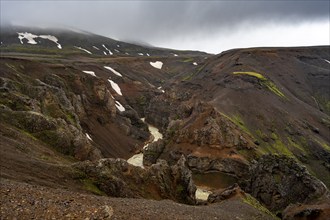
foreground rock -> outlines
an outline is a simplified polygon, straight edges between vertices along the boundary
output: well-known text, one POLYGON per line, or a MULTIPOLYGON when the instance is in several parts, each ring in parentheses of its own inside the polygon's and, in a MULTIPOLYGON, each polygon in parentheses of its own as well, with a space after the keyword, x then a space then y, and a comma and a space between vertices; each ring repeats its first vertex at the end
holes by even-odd
POLYGON ((220 219, 224 220, 243 219, 270 220, 274 218, 246 203, 236 200, 229 200, 211 205, 207 206, 195 206, 179 204, 169 200, 160 201, 140 199, 118 198, 113 198, 88 194, 84 194, 66 190, 45 187, 10 181, 6 180, 2 178, 0 182, 0 211, 1 219, 121 219, 125 220, 132 219, 136 220, 139 219, 161 219, 180 219, 184 220, 193 219, 201 220, 210 219, 220 219))
POLYGON ((193 182, 191 171, 187 168, 185 159, 183 156, 176 165, 170 166, 163 159, 149 168, 145 169, 128 164, 127 161, 120 159, 102 159, 96 162, 87 161, 75 164, 74 167, 82 172, 77 178, 90 179, 96 187, 107 195, 117 197, 145 198, 154 199, 170 199, 179 202, 189 204, 195 204, 196 202, 195 195, 196 187, 193 182))
POLYGON ((258 162, 252 165, 250 171, 250 179, 246 191, 263 203, 266 207, 275 212, 282 210, 290 204, 303 203, 309 203, 322 197, 327 195, 329 193, 327 187, 319 180, 309 174, 305 167, 301 166, 293 159, 285 156, 269 155, 263 155, 258 161, 258 162))

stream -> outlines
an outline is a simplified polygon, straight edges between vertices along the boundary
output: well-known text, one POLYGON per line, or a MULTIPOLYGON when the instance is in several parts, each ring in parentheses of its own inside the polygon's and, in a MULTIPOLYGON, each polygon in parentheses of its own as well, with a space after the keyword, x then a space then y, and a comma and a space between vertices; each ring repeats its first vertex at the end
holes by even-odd
MULTIPOLYGON (((158 140, 163 138, 163 135, 159 132, 158 128, 155 127, 147 123, 149 131, 153 137, 153 138, 152 142, 149 143, 144 146, 143 149, 145 149, 149 144, 157 141, 158 140)), ((143 154, 141 151, 141 153, 133 155, 132 157, 127 160, 128 163, 134 165, 134 166, 138 166, 144 168, 143 163, 143 154)), ((145 118, 141 118, 142 121, 145 122, 145 118)))
MULTIPOLYGON (((153 140, 149 143, 144 146, 143 149, 147 148, 149 144, 157 141, 158 140, 163 138, 163 135, 159 132, 158 128, 155 127, 147 123, 149 131, 153 137, 153 140)), ((135 166, 138 166, 144 169, 143 162, 143 152, 142 152, 132 156, 132 157, 127 160, 128 163, 135 166)), ((203 187, 198 187, 196 184, 197 189, 195 194, 196 198, 197 199, 205 201, 207 200, 208 196, 211 192, 206 189, 203 187)), ((142 121, 145 122, 145 118, 141 118, 142 121)))

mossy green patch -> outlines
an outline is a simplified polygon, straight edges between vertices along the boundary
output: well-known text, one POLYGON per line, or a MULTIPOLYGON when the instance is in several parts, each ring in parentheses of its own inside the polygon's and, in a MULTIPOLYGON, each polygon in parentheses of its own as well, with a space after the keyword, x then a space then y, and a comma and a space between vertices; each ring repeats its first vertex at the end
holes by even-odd
POLYGON ((279 219, 276 216, 265 207, 258 202, 255 198, 248 194, 245 194, 245 195, 242 200, 243 200, 243 202, 257 209, 258 210, 259 210, 271 216, 275 219, 279 219))
POLYGON ((83 183, 84 189, 97 195, 106 195, 106 193, 99 189, 94 182, 90 179, 82 179, 81 182, 83 183))
POLYGON ((192 58, 187 58, 181 61, 184 62, 191 62, 195 60, 192 58))
POLYGON ((305 148, 301 145, 296 142, 295 140, 290 137, 287 138, 287 139, 290 146, 291 146, 297 149, 306 154, 307 154, 307 152, 305 148))
POLYGON ((254 72, 233 72, 234 75, 247 75, 255 77, 263 81, 266 81, 267 80, 262 74, 254 72))
POLYGON ((315 140, 316 142, 326 150, 330 152, 330 147, 327 143, 320 141, 316 139, 315 140))
POLYGON ((286 98, 284 94, 279 90, 275 84, 270 81, 265 77, 261 74, 260 73, 252 72, 246 71, 248 72, 234 72, 231 74, 238 75, 246 75, 250 76, 255 77, 260 80, 261 84, 262 85, 269 89, 272 92, 278 96, 284 98, 286 98))

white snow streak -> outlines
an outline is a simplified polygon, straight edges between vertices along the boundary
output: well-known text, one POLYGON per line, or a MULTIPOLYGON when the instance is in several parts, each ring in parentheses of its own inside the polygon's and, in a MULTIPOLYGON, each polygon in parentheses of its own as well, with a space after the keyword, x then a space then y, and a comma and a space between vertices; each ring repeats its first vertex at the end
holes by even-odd
POLYGON ((114 48, 115 52, 120 53, 120 51, 116 49, 115 50, 114 48))
POLYGON ((109 53, 109 55, 113 55, 113 54, 110 49, 108 49, 103 43, 102 45, 109 53))
POLYGON ((39 35, 40 38, 47 39, 54 42, 55 43, 56 43, 58 48, 61 49, 62 49, 62 48, 61 44, 58 43, 58 39, 54 36, 50 35, 39 35))
POLYGON ((104 66, 104 68, 110 70, 111 71, 116 75, 122 77, 122 75, 118 72, 112 68, 108 66, 104 66))
POLYGON ((150 56, 148 52, 146 55, 149 56, 150 56))
POLYGON ((110 82, 111 86, 113 89, 114 90, 115 90, 117 94, 122 96, 121 90, 118 84, 113 81, 109 79, 107 80, 110 82))
POLYGON ((145 54, 141 53, 138 53, 138 55, 143 56, 145 54))
POLYGON ((89 134, 87 133, 85 133, 86 137, 91 141, 93 141, 89 134))
POLYGON ((195 61, 193 64, 193 65, 197 66, 198 65, 195 61))
POLYGON ((99 50, 100 50, 98 47, 94 46, 93 47, 94 49, 99 50))
POLYGON ((124 110, 125 112, 125 109, 119 101, 115 101, 115 105, 119 111, 123 112, 124 110))
POLYGON ((165 93, 165 90, 161 89, 163 88, 161 87, 156 88, 161 91, 163 93, 165 93))
POLYGON ((173 54, 175 57, 179 55, 176 54, 173 54))
POLYGON ((157 62, 150 62, 150 65, 154 67, 154 68, 161 69, 163 65, 164 64, 160 61, 155 61, 157 62))
POLYGON ((93 54, 91 52, 81 47, 75 46, 74 47, 85 52, 89 54, 93 54))
POLYGON ((325 59, 326 62, 330 64, 330 61, 325 59))
POLYGON ((82 71, 85 73, 91 75, 95 77, 98 77, 96 76, 94 71, 82 71))

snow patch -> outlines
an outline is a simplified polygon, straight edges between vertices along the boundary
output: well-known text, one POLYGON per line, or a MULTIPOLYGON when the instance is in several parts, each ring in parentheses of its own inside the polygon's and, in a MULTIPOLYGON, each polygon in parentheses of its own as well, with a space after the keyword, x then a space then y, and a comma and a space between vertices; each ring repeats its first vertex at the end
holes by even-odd
POLYGON ((140 154, 137 154, 128 159, 127 161, 129 164, 143 168, 144 168, 143 163, 143 153, 138 153, 140 154))
POLYGON ((125 52, 126 55, 131 55, 129 53, 125 52))
POLYGON ((126 111, 125 110, 125 109, 119 101, 115 101, 115 105, 120 112, 126 111))
POLYGON ((87 133, 85 133, 86 137, 91 141, 93 141, 89 134, 87 133))
POLYGON ((91 52, 81 47, 75 46, 74 47, 85 52, 89 54, 93 54, 91 52))
POLYGON ((138 55, 143 56, 145 54, 141 53, 138 53, 138 55))
POLYGON ((122 96, 121 90, 118 84, 113 81, 109 79, 107 80, 110 82, 111 86, 113 89, 114 90, 115 90, 117 94, 122 96))
POLYGON ((25 39, 27 39, 29 44, 37 44, 37 41, 36 43, 35 38, 38 38, 47 39, 56 43, 58 48, 61 49, 63 49, 62 48, 61 44, 58 43, 58 39, 54 36, 50 35, 35 35, 31 33, 26 32, 24 33, 17 33, 21 44, 24 44, 22 40, 25 39))
POLYGON ((85 73, 91 75, 95 77, 98 77, 96 76, 94 71, 82 71, 85 73))
POLYGON ((108 54, 104 51, 103 50, 104 55, 106 55, 108 54))
POLYGON ((119 47, 121 46, 117 44, 118 49, 119 47))
POLYGON ((193 64, 193 65, 197 66, 198 65, 195 61, 193 64))
POLYGON ((58 43, 58 39, 54 36, 50 35, 39 35, 39 38, 47 39, 54 42, 55 43, 56 43, 58 48, 61 49, 62 49, 62 48, 61 44, 58 43))
POLYGON ((157 88, 159 90, 163 93, 165 93, 165 89, 164 91, 161 86, 157 88))
POLYGON ((173 56, 177 57, 178 55, 177 54, 173 54, 173 56))
POLYGON ((150 56, 148 52, 146 55, 149 56, 150 56))
POLYGON ((109 53, 109 55, 113 55, 113 54, 110 49, 108 49, 103 43, 102 45, 109 53))
POLYGON ((325 59, 326 62, 330 64, 330 61, 325 59))
POLYGON ((33 44, 37 44, 37 42, 33 39, 35 38, 39 37, 38 36, 31 33, 24 32, 26 33, 18 33, 18 37, 22 45, 23 43, 24 42, 21 40, 26 39, 29 41, 26 43, 33 44))
POLYGON ((98 47, 94 46, 93 47, 94 49, 99 50, 100 50, 98 47))
POLYGON ((114 48, 115 52, 119 53, 120 51, 116 49, 115 50, 114 48))
POLYGON ((116 75, 122 77, 122 75, 118 72, 112 68, 108 66, 104 66, 104 68, 110 70, 111 71, 116 75))
POLYGON ((150 62, 150 65, 154 67, 154 68, 161 69, 163 65, 164 64, 160 61, 155 61, 157 62, 150 62))

